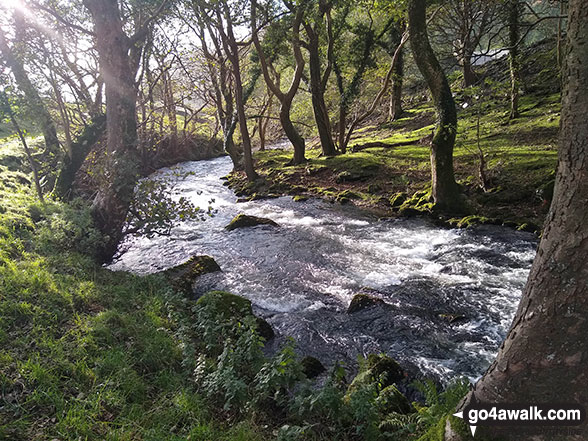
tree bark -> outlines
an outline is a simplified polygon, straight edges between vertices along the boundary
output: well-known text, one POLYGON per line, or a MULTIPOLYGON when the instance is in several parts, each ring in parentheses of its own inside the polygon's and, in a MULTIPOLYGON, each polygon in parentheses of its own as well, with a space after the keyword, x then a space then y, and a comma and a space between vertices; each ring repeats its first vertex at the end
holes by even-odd
POLYGON ((104 261, 110 260, 115 253, 118 245, 123 236, 123 227, 133 195, 135 185, 138 179, 140 162, 137 147, 136 98, 135 72, 130 54, 131 39, 124 33, 117 0, 84 0, 84 4, 90 12, 93 20, 100 65, 104 78, 106 101, 107 149, 107 172, 106 181, 98 193, 93 204, 93 212, 96 225, 105 237, 102 248, 99 252, 99 258, 104 261))
POLYGON ((401 48, 397 61, 394 66, 392 88, 391 95, 389 116, 392 121, 399 119, 403 113, 402 102, 402 91, 404 75, 404 61, 403 52, 401 48))
POLYGON ((314 26, 309 22, 305 22, 304 26, 308 38, 308 42, 305 46, 309 54, 310 87, 313 110, 321 144, 322 152, 324 156, 333 156, 337 154, 332 135, 332 129, 328 112, 324 97, 327 82, 330 75, 333 55, 333 47, 334 43, 331 29, 330 16, 330 4, 323 0, 319 0, 318 5, 318 10, 314 19, 314 26), (326 15, 327 21, 327 65, 323 73, 321 65, 320 48, 320 28, 326 15))
POLYGON ((519 0, 509 0, 508 7, 509 41, 509 63, 511 83, 511 92, 510 119, 514 119, 519 117, 519 100, 521 79, 520 74, 520 57, 519 53, 520 23, 520 9, 519 0))
MULTIPOLYGON (((586 343, 588 332, 588 233, 588 212, 585 207, 588 196, 588 128, 585 115, 588 108, 588 50, 588 9, 582 0, 570 0, 565 69, 566 86, 563 91, 559 160, 553 199, 537 254, 512 325, 496 359, 473 391, 477 400, 488 403, 512 402, 537 403, 578 403, 584 405, 588 402, 588 349, 586 343)), ((504 439, 521 441, 557 439, 549 436, 537 437, 510 427, 509 431, 499 432, 494 428, 488 433, 491 437, 500 435, 504 439)), ((587 439, 588 427, 586 423, 579 428, 581 435, 561 438, 583 440, 587 439)), ((460 439, 453 435, 449 424, 445 436, 450 439, 460 439)), ((471 392, 463 404, 472 399, 471 392)))
MULTIPOLYGON (((224 29, 220 29, 223 45, 227 56, 231 64, 235 89, 235 105, 237 109, 237 116, 243 145, 244 159, 244 168, 248 181, 254 181, 258 176, 254 169, 253 162, 251 142, 245 111, 245 101, 240 64, 239 47, 233 31, 233 26, 228 4, 224 3, 222 5, 224 12, 224 20, 227 27, 225 34, 224 29)), ((221 12, 217 10, 217 18, 222 28, 221 12)))
POLYGON ((332 131, 328 112, 324 98, 324 89, 322 85, 322 74, 319 47, 319 36, 314 30, 309 36, 309 42, 308 46, 309 56, 310 83, 311 99, 318 132, 321 144, 322 152, 324 156, 333 156, 337 154, 332 135, 332 131))
POLYGON ((234 170, 243 170, 243 151, 235 145, 233 137, 236 126, 236 120, 234 120, 234 99, 233 94, 229 85, 230 80, 225 57, 223 57, 220 44, 215 37, 211 38, 216 51, 214 56, 210 51, 208 47, 205 31, 205 27, 208 29, 210 34, 214 35, 209 22, 205 23, 201 21, 199 24, 199 37, 213 88, 213 98, 215 102, 217 111, 217 117, 223 132, 223 143, 224 149, 229 155, 232 161, 234 170))
POLYGON ((73 188, 76 175, 92 148, 104 133, 106 128, 106 119, 105 115, 97 115, 92 121, 82 132, 76 140, 72 143, 71 156, 66 156, 65 158, 54 188, 54 195, 60 199, 69 200, 73 195, 73 188))
POLYGON ((426 20, 426 0, 410 0, 408 6, 409 28, 411 45, 414 59, 430 90, 436 110, 438 120, 437 129, 431 144, 432 193, 437 209, 450 212, 459 211, 463 208, 459 188, 454 178, 453 157, 453 151, 457 128, 457 115, 455 105, 447 79, 429 43, 426 20))

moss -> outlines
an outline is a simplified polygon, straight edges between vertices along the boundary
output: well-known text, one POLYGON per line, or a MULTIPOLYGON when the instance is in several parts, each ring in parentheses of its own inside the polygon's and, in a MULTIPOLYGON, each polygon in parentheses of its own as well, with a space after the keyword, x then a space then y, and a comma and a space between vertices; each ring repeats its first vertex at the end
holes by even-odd
POLYGON ((239 228, 243 228, 256 226, 261 225, 267 225, 277 227, 278 225, 277 223, 270 219, 263 218, 244 214, 240 214, 231 220, 231 221, 225 228, 228 232, 239 228))
POLYGON ((255 316, 252 309, 251 301, 243 297, 224 291, 210 291, 199 298, 195 304, 199 307, 204 307, 220 321, 243 321, 248 317, 253 317, 256 323, 257 333, 267 341, 274 337, 274 331, 270 324, 262 318, 255 316))
POLYGON ((359 194, 350 190, 345 190, 339 193, 338 193, 336 197, 336 201, 342 203, 346 203, 354 199, 362 199, 362 196, 359 194))
POLYGON ((518 232, 519 231, 529 232, 537 234, 541 233, 540 232, 540 227, 539 227, 535 224, 531 222, 526 222, 521 224, 516 228, 518 232))
POLYGON ((212 257, 204 255, 194 256, 184 263, 168 269, 162 272, 162 273, 171 283, 176 290, 185 294, 190 294, 192 291, 192 286, 195 280, 203 274, 219 271, 221 271, 220 267, 212 257))
POLYGON ((453 218, 448 220, 448 224, 455 227, 460 228, 468 228, 479 225, 484 225, 488 224, 493 225, 502 225, 502 220, 494 218, 490 218, 482 216, 476 215, 471 215, 461 218, 453 218))
POLYGON ((208 308, 220 318, 225 319, 231 319, 233 318, 242 319, 246 316, 253 314, 251 301, 245 298, 228 292, 220 291, 211 291, 200 297, 196 303, 199 306, 208 308))
POLYGON ((406 397, 398 389, 394 384, 386 387, 380 392, 376 401, 382 413, 389 414, 394 412, 402 414, 406 414, 414 412, 415 410, 406 397))
POLYGON ((394 359, 384 354, 370 354, 366 360, 360 364, 360 370, 349 386, 347 393, 349 395, 363 386, 371 384, 377 384, 379 392, 380 391, 406 378, 403 370, 394 359))
POLYGON ((303 202, 309 199, 308 196, 300 195, 296 195, 293 197, 293 201, 296 202, 303 202))
POLYGON ((391 196, 389 200, 390 206, 393 208, 398 208, 407 200, 408 196, 405 192, 398 192, 391 196))

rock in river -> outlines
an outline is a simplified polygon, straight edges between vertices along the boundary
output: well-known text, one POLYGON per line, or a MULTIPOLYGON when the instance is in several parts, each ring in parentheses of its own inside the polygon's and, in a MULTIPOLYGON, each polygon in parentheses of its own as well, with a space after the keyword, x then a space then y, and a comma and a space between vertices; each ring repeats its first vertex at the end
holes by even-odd
POLYGON ((228 231, 232 231, 238 228, 250 227, 260 225, 280 226, 277 223, 270 219, 264 218, 248 215, 243 214, 239 214, 231 220, 231 222, 224 228, 228 231))

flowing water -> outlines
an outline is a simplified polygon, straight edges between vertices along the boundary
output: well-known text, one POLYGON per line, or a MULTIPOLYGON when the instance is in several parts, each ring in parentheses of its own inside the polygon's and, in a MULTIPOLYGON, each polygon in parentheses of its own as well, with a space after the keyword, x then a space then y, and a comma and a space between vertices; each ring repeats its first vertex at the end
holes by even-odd
POLYGON ((226 290, 250 298, 257 314, 267 319, 278 335, 277 345, 287 336, 295 338, 300 353, 317 356, 326 366, 340 360, 352 367, 361 353, 385 352, 409 368, 413 367, 442 381, 461 374, 473 379, 483 373, 493 358, 512 320, 535 253, 536 240, 533 235, 499 227, 486 226, 470 230, 441 229, 422 220, 380 220, 350 205, 333 204, 320 200, 293 202, 290 197, 239 203, 220 178, 231 171, 232 166, 228 156, 211 160, 184 163, 155 173, 151 179, 189 174, 175 185, 177 197, 184 196, 200 207, 207 207, 211 200, 217 215, 204 221, 187 221, 174 226, 170 236, 133 238, 124 244, 123 254, 110 268, 143 274, 158 271, 183 262, 193 255, 206 254, 214 257, 224 271, 200 277, 194 288, 197 294, 213 289, 226 290), (238 212, 270 218, 280 224, 279 228, 260 226, 227 232, 223 228, 238 212), (353 296, 360 292, 381 298, 387 303, 348 315, 346 310, 353 296), (466 319, 450 322, 443 314, 462 314, 466 319))

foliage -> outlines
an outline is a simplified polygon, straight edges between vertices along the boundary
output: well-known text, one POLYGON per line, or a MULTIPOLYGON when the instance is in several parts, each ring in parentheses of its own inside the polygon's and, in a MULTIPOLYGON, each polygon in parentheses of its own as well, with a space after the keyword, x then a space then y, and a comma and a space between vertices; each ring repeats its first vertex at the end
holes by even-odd
POLYGON ((173 187, 192 173, 188 172, 183 174, 177 173, 168 179, 158 178, 147 178, 140 181, 136 186, 132 204, 129 209, 128 226, 126 233, 151 237, 155 235, 169 235, 173 226, 179 221, 184 221, 198 219, 203 220, 208 216, 213 216, 213 209, 210 204, 206 212, 202 210, 185 197, 174 197, 173 187))

